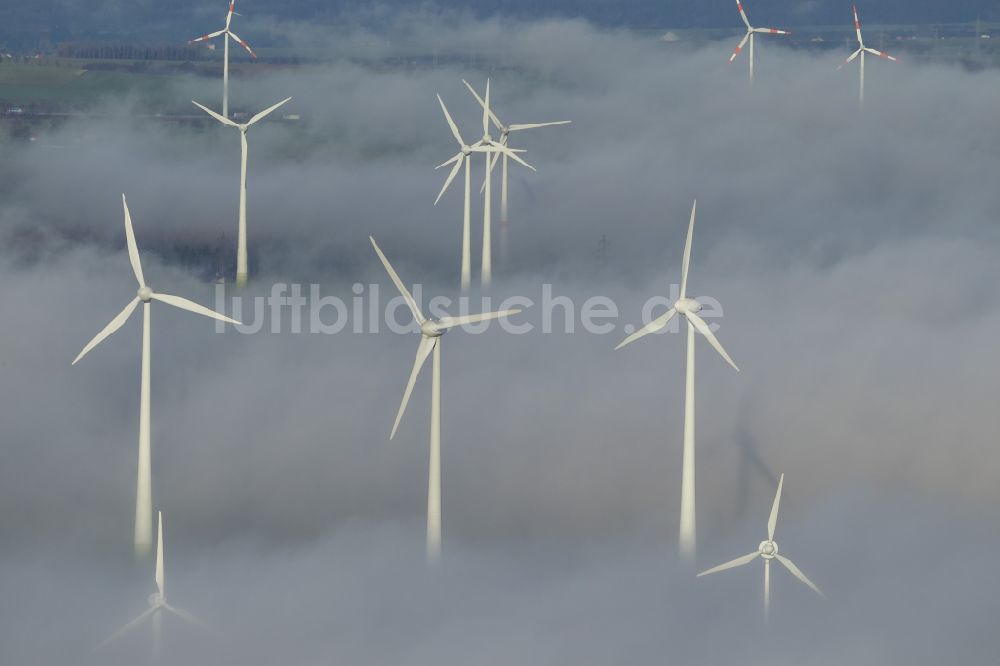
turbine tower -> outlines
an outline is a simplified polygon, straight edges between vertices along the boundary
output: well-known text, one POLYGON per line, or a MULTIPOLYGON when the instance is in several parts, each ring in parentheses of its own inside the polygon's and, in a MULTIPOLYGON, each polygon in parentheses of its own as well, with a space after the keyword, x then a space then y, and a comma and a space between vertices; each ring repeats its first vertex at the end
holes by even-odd
POLYGON ((772 28, 755 28, 750 23, 740 0, 736 0, 736 4, 746 28, 746 33, 731 55, 729 62, 732 63, 749 41, 749 80, 752 85, 754 78, 754 59, 755 61, 754 46, 755 34, 772 34, 787 35, 792 33, 788 31, 772 28))
POLYGON ((747 564, 759 557, 764 560, 764 605, 765 617, 769 615, 770 597, 770 566, 772 560, 776 560, 792 573, 797 578, 821 596, 824 596, 817 586, 803 574, 801 570, 789 559, 779 553, 777 544, 774 540, 774 536, 782 490, 783 480, 783 473, 779 478, 777 490, 773 502, 767 528, 768 532, 767 539, 761 542, 755 551, 697 574, 699 577, 747 564))
POLYGON ((698 314, 702 307, 699 302, 687 296, 688 274, 697 202, 695 201, 692 209, 683 258, 679 298, 667 312, 625 338, 615 349, 619 349, 640 338, 663 329, 678 313, 687 320, 687 349, 684 426, 682 466, 681 501, 679 535, 679 550, 682 557, 689 562, 693 562, 696 550, 695 462, 695 332, 702 334, 727 363, 738 371, 739 369, 722 346, 707 324, 698 314))
POLYGON ((863 110, 864 104, 865 80, 865 58, 866 54, 870 54, 895 62, 899 62, 896 58, 878 50, 865 46, 862 36, 861 27, 856 5, 852 5, 856 32, 859 48, 850 55, 838 68, 838 70, 842 68, 860 56, 859 101, 859 108, 863 110))
POLYGON ((241 161, 239 211, 236 282, 238 287, 246 286, 248 275, 247 240, 246 221, 247 167, 248 145, 246 136, 249 128, 292 99, 289 97, 252 117, 247 123, 237 123, 192 100, 195 105, 223 124, 239 130, 241 139, 241 161))
POLYGON ((500 153, 535 171, 536 169, 522 159, 511 149, 493 139, 490 133, 490 82, 488 78, 486 86, 485 99, 482 104, 483 108, 482 122, 483 128, 483 137, 477 145, 487 149, 486 154, 485 173, 483 189, 484 199, 484 216, 481 273, 481 282, 483 287, 489 287, 492 280, 492 249, 491 226, 492 193, 491 186, 491 174, 492 170, 491 153, 500 153))
POLYGON ((468 291, 471 281, 471 242, 470 238, 471 214, 471 194, 470 181, 471 156, 473 152, 487 152, 487 149, 479 145, 471 146, 465 142, 444 103, 441 97, 436 95, 448 124, 459 146, 459 152, 447 161, 435 168, 439 168, 455 163, 434 203, 436 206, 464 164, 465 169, 464 178, 465 185, 462 242, 461 269, 461 287, 462 293, 468 291))
MULTIPOLYGON (((570 120, 539 123, 504 125, 472 86, 463 79, 464 84, 482 107, 487 110, 494 125, 500 132, 500 145, 507 147, 510 134, 514 132, 559 125, 570 124, 570 120)), ((501 185, 501 229, 505 231, 508 220, 508 155, 503 153, 501 185)), ((491 161, 491 171, 495 166, 501 154, 495 153, 491 161)))
POLYGON ((453 327, 519 314, 520 309, 514 309, 482 314, 443 317, 437 320, 424 317, 417 304, 373 238, 369 237, 373 246, 391 279, 405 300, 421 331, 421 337, 416 356, 390 436, 390 440, 394 438, 421 369, 429 356, 433 353, 429 468, 427 510, 427 535, 426 539, 427 559, 430 564, 435 564, 440 560, 441 544, 441 445, 440 422, 441 415, 440 398, 440 369, 441 337, 453 327))
POLYGON ((101 331, 86 345, 72 363, 74 365, 101 342, 123 326, 141 301, 143 308, 138 466, 136 505, 134 531, 134 547, 137 555, 146 555, 152 547, 152 525, 150 417, 150 303, 155 300, 185 310, 229 323, 238 324, 239 322, 184 298, 154 292, 145 282, 127 203, 123 194, 123 203, 127 246, 130 262, 139 287, 136 297, 101 331))
POLYGON ((231 0, 230 2, 223 29, 202 36, 187 43, 192 44, 210 40, 224 34, 224 63, 223 92, 222 115, 228 118, 229 96, 229 40, 231 39, 244 48, 255 60, 257 57, 247 43, 230 30, 231 21, 234 14, 235 0, 231 0))
POLYGON ((154 660, 158 660, 162 653, 162 619, 165 612, 170 613, 190 623, 208 629, 203 623, 189 613, 168 604, 165 597, 165 584, 163 554, 163 543, 162 512, 158 512, 158 536, 154 578, 157 591, 149 595, 148 600, 149 608, 141 614, 129 622, 104 641, 98 645, 98 650, 112 643, 149 618, 152 625, 152 651, 154 660))

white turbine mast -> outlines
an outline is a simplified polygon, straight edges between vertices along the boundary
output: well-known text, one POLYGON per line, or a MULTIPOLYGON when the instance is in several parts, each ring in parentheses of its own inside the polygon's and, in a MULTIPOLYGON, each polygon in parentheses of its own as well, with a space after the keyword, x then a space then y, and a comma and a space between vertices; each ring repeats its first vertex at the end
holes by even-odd
POLYGON ((755 551, 697 574, 699 577, 737 567, 747 564, 759 557, 764 560, 764 605, 765 617, 769 614, 770 598, 770 566, 772 560, 776 560, 792 573, 797 578, 821 596, 825 596, 815 584, 789 559, 779 553, 774 537, 780 502, 784 475, 780 474, 778 484, 767 526, 767 539, 761 542, 755 551))
POLYGON ((789 35, 791 32, 774 28, 756 28, 751 25, 742 4, 741 0, 736 0, 736 4, 741 17, 746 27, 746 33, 734 50, 730 57, 729 62, 732 63, 747 44, 749 41, 749 79, 752 85, 754 78, 754 70, 755 62, 754 43, 756 34, 768 34, 789 35))
POLYGON ((101 649, 117 640, 147 619, 151 619, 152 629, 152 651, 154 659, 158 660, 162 654, 162 620, 164 613, 169 613, 187 622, 208 630, 207 626, 197 618, 185 611, 172 606, 166 602, 163 554, 163 539, 162 512, 158 512, 158 536, 154 578, 156 587, 156 591, 148 596, 149 608, 138 616, 126 624, 97 646, 101 649))
POLYGON ((235 5, 235 0, 231 0, 223 29, 204 35, 188 42, 190 44, 211 40, 219 36, 224 36, 224 65, 222 115, 229 118, 229 41, 232 40, 245 49, 254 59, 258 58, 250 46, 230 29, 233 15, 241 16, 234 11, 235 5))
POLYGON ((471 242, 470 237, 471 215, 471 188, 470 183, 471 153, 476 152, 487 152, 487 148, 477 145, 473 146, 466 143, 446 107, 439 93, 437 97, 447 122, 459 146, 459 153, 437 167, 438 169, 455 163, 434 203, 436 206, 464 164, 465 169, 464 178, 465 185, 461 258, 461 289, 464 293, 469 289, 471 281, 471 242))
POLYGON ((245 123, 236 123, 225 116, 221 115, 193 100, 192 103, 224 125, 239 129, 241 140, 241 159, 240 182, 239 211, 237 247, 237 260, 236 283, 239 288, 246 285, 248 278, 247 236, 246 225, 247 166, 248 146, 246 135, 249 128, 292 99, 289 97, 258 113, 245 123))
POLYGON ((111 322, 90 341, 73 361, 74 365, 96 346, 123 326, 141 301, 143 305, 139 440, 137 487, 134 535, 134 544, 137 555, 146 555, 152 547, 152 509, 151 486, 150 439, 150 305, 153 300, 201 315, 234 324, 239 322, 184 298, 154 292, 145 282, 127 203, 123 194, 123 202, 127 248, 130 261, 138 286, 137 294, 111 322))
POLYGON ((483 227, 481 271, 481 285, 488 288, 492 281, 492 231, 491 227, 492 211, 492 195, 491 182, 492 162, 491 153, 501 154, 512 159, 534 171, 537 170, 518 156, 517 152, 525 152, 521 150, 516 151, 493 139, 490 133, 490 79, 486 84, 485 98, 482 102, 483 110, 482 118, 483 136, 477 146, 487 148, 486 157, 484 183, 482 191, 484 195, 484 222, 483 227))
POLYGON ((722 346, 706 322, 698 314, 702 307, 698 301, 688 297, 687 287, 690 258, 697 205, 696 200, 692 208, 682 264, 682 275, 679 298, 667 312, 625 338, 615 349, 619 349, 648 334, 662 330, 678 313, 687 320, 687 350, 683 450, 682 463, 681 501, 679 531, 679 552, 686 561, 693 562, 696 551, 695 444, 695 332, 702 334, 728 364, 738 371, 739 369, 722 346))
POLYGON ((409 400, 417 378, 428 357, 433 353, 430 434, 430 445, 427 506, 427 532, 426 543, 428 563, 435 564, 439 561, 441 550, 441 441, 440 427, 441 409, 440 369, 441 337, 453 327, 519 314, 520 309, 515 309, 474 315, 446 316, 436 320, 425 317, 417 304, 373 238, 370 241, 394 284, 405 300, 413 316, 420 328, 421 336, 413 366, 390 435, 390 440, 394 438, 409 400))
POLYGON ((852 5, 856 34, 859 46, 838 68, 838 70, 860 57, 859 68, 859 108, 863 109, 864 105, 865 81, 865 58, 866 54, 871 54, 894 62, 898 62, 897 58, 878 50, 865 46, 863 40, 860 21, 856 5, 852 5))
MULTIPOLYGON (((485 101, 467 81, 463 79, 464 84, 482 107, 487 110, 494 125, 500 132, 500 144, 508 147, 510 133, 515 132, 552 126, 570 124, 570 120, 536 123, 504 125, 499 119, 493 110, 489 108, 485 101)), ((508 219, 508 155, 503 153, 501 188, 501 224, 507 223, 508 219)), ((491 171, 502 155, 498 153, 494 153, 491 162, 491 171)))

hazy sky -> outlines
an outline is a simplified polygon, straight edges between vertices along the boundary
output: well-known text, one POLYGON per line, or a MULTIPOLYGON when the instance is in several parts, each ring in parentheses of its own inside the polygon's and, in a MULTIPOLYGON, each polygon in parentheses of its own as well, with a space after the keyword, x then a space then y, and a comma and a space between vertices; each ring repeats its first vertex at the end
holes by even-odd
MULTIPOLYGON (((510 264, 499 272, 495 294, 540 297, 542 282, 579 303, 593 294, 613 297, 621 314, 611 334, 447 335, 443 355, 445 565, 433 575, 422 566, 429 380, 420 381, 395 441, 386 440, 418 341, 415 335, 214 334, 210 321, 153 306, 153 484, 155 505, 165 511, 168 599, 217 628, 206 637, 168 619, 165 630, 172 661, 188 664, 382 664, 985 663, 996 653, 998 510, 997 299, 1000 190, 990 184, 1000 146, 993 140, 1000 74, 871 62, 865 116, 857 115, 857 70, 834 71, 841 56, 785 52, 777 39, 762 40, 756 87, 748 90, 744 59, 727 68, 731 42, 675 48, 579 22, 427 21, 415 16, 412 35, 478 37, 487 56, 506 53, 502 70, 446 66, 403 73, 339 64, 234 81, 234 104, 252 111, 291 94, 306 126, 264 125, 250 132, 250 248, 259 271, 246 296, 267 295, 273 282, 323 283, 324 293, 349 298, 355 281, 393 291, 366 238, 373 233, 406 282, 424 282, 424 293, 456 296, 461 188, 431 206, 445 174, 432 168, 457 150, 433 96, 440 92, 470 141, 481 133, 475 103, 460 82, 492 79, 495 110, 508 123, 572 119, 574 124, 519 137, 538 173, 512 168, 510 264), (698 580, 676 558, 684 357, 682 336, 656 336, 612 352, 647 300, 676 284, 687 218, 694 197, 700 200, 690 288, 723 304, 720 338, 743 371, 737 375, 703 343, 698 351, 698 566, 704 568, 752 550, 763 537, 777 472, 787 473, 777 542, 830 597, 824 602, 781 570, 772 575, 772 626, 762 625, 760 564, 698 580), (595 258, 602 235, 610 242, 606 265, 595 258)), ((151 287, 213 304, 204 269, 161 260, 173 245, 235 237, 238 138, 223 128, 177 130, 123 114, 74 124, 29 144, 5 140, 0 168, 0 307, 5 314, 0 350, 0 650, 9 664, 80 664, 95 643, 145 607, 153 571, 131 561, 139 371, 139 317, 74 367, 69 361, 135 293, 123 246, 120 195, 127 192, 140 248, 151 287)), ((136 664, 147 653, 149 632, 143 629, 93 663, 136 664)), ((220 105, 216 81, 180 82, 176 97, 220 105)), ((109 114, 142 101, 107 100, 109 114)), ((537 305, 520 320, 540 322, 537 305)))
MULTIPOLYGON (((605 25, 639 28, 716 28, 740 25, 734 0, 559 0, 536 2, 529 0, 438 0, 431 2, 407 0, 383 0, 361 3, 354 0, 237 0, 237 10, 245 16, 239 23, 270 19, 307 21, 328 26, 361 20, 372 26, 383 26, 397 16, 418 8, 432 12, 460 12, 471 17, 506 16, 524 18, 581 18, 605 25)), ((75 40, 180 40, 189 38, 192 24, 220 21, 228 3, 224 0, 173 0, 168 3, 155 0, 38 0, 31 2, 0 0, 0 9, 9 20, 0 27, 0 39, 7 46, 30 48, 39 45, 75 40)), ((989 0, 954 0, 946 3, 927 0, 867 0, 858 3, 867 23, 888 25, 942 23, 959 24, 1000 19, 996 3, 989 0)), ((749 0, 747 9, 757 22, 790 26, 828 26, 841 24, 850 29, 850 2, 820 2, 816 0, 749 0)), ((257 38, 269 46, 287 43, 276 35, 257 33, 257 38)))

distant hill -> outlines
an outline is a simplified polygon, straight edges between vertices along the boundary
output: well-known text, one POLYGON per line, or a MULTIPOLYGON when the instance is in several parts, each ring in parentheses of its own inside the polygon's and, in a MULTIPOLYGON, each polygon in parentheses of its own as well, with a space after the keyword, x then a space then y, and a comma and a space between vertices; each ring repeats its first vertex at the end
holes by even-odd
MULTIPOLYGON (((211 16, 224 16, 227 0, 0 0, 0 45, 12 49, 46 48, 64 41, 112 39, 177 41, 187 39, 193 33, 211 28, 211 16)), ((500 14, 518 17, 582 17, 600 24, 638 28, 681 28, 739 26, 734 0, 467 0, 460 2, 441 0, 423 5, 457 9, 481 16, 500 14)), ((862 18, 868 24, 968 23, 979 17, 986 21, 1000 21, 1000 2, 983 0, 861 0, 862 18)), ((757 22, 787 26, 849 23, 851 0, 748 0, 748 9, 757 22)), ((354 0, 238 0, 237 9, 257 17, 269 16, 325 22, 336 22, 343 13, 371 7, 373 3, 354 0)), ((411 0, 383 0, 379 4, 389 9, 421 6, 411 0)))

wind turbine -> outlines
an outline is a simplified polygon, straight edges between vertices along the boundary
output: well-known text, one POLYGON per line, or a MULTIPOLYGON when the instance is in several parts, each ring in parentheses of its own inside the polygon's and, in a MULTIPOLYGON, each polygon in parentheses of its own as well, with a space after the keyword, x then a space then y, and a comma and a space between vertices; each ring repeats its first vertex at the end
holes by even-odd
MULTIPOLYGON (((559 125, 570 124, 570 120, 539 123, 504 125, 477 92, 464 78, 463 82, 482 107, 489 111, 489 115, 496 128, 500 131, 500 144, 508 147, 509 134, 514 132, 559 125)), ((501 188, 501 224, 508 222, 508 156, 503 153, 501 188)), ((493 155, 491 163, 491 171, 495 166, 501 154, 498 153, 493 155)))
POLYGON ((289 97, 257 114, 245 123, 237 123, 192 100, 195 105, 223 124, 239 130, 241 139, 241 163, 237 263, 236 280, 237 286, 242 287, 247 284, 248 271, 246 225, 247 162, 248 146, 246 135, 249 128, 292 99, 289 97))
POLYGON ((230 30, 231 21, 234 14, 235 0, 231 0, 230 2, 223 29, 202 36, 188 42, 190 44, 210 40, 224 34, 224 77, 223 94, 222 115, 228 118, 229 80, 229 40, 231 39, 244 48, 255 60, 257 57, 247 43, 230 30))
POLYGON ((440 415, 440 369, 441 337, 453 327, 519 314, 520 309, 514 309, 482 314, 455 316, 444 316, 437 320, 424 317, 417 304, 373 238, 370 236, 371 243, 393 282, 405 300, 421 331, 421 337, 416 356, 390 436, 390 440, 394 438, 420 371, 429 356, 433 351, 429 466, 427 513, 427 558, 429 563, 434 564, 439 560, 441 549, 441 502, 440 461, 441 454, 440 415))
POLYGON ((139 287, 136 297, 101 331, 86 345, 72 363, 74 365, 101 342, 123 326, 141 301, 143 305, 139 440, 137 487, 134 533, 134 545, 137 554, 144 555, 152 548, 152 519, 150 437, 150 305, 153 300, 185 310, 236 325, 239 322, 184 298, 154 292, 145 282, 125 196, 123 194, 123 203, 127 246, 130 262, 139 287))
POLYGON ((679 313, 687 320, 687 350, 684 428, 682 464, 681 502, 679 534, 679 549, 682 557, 690 562, 694 560, 696 545, 695 466, 695 332, 702 334, 727 363, 738 371, 739 369, 722 346, 707 324, 698 314, 702 307, 699 302, 687 296, 687 282, 697 202, 695 201, 692 209, 682 265, 682 277, 679 298, 667 312, 625 338, 615 349, 617 350, 646 335, 661 330, 679 313))
POLYGON ((750 23, 740 0, 736 0, 736 4, 742 19, 746 27, 746 33, 731 55, 729 62, 732 63, 749 41, 749 78, 752 85, 754 76, 754 44, 755 34, 772 34, 787 35, 792 33, 788 31, 772 28, 755 28, 750 23))
POLYGON ((838 70, 842 68, 860 56, 859 104, 859 108, 863 109, 864 103, 865 77, 865 54, 869 53, 894 62, 899 62, 896 58, 878 50, 865 46, 862 38, 861 27, 856 5, 852 5, 856 32, 859 48, 848 57, 838 68, 838 70))
POLYGON ((483 137, 477 145, 489 149, 486 153, 485 175, 483 188, 484 198, 484 218, 481 272, 481 284, 487 288, 491 283, 492 277, 492 260, 491 215, 492 201, 491 178, 492 166, 490 153, 500 153, 535 171, 536 169, 522 159, 511 149, 492 138, 490 134, 490 82, 488 78, 486 86, 485 99, 482 103, 483 109, 482 121, 483 129, 483 137))
POLYGON ((470 177, 471 156, 473 152, 488 152, 486 148, 479 145, 471 146, 465 142, 444 103, 441 97, 436 95, 448 124, 459 146, 459 152, 453 157, 435 168, 440 168, 455 163, 434 203, 435 207, 464 164, 465 170, 464 176, 465 188, 463 224, 461 269, 461 291, 468 291, 471 280, 471 247, 470 234, 471 200, 470 177))
POLYGON ((122 627, 98 646, 98 650, 112 643, 149 618, 152 624, 152 648, 154 660, 159 658, 161 654, 162 632, 162 619, 165 612, 170 613, 190 623, 208 629, 202 622, 187 612, 169 605, 165 598, 165 585, 163 555, 163 543, 162 512, 158 512, 158 536, 155 569, 155 582, 157 591, 149 595, 148 600, 149 608, 122 627))
POLYGON ((797 578, 821 596, 824 596, 818 587, 788 558, 779 554, 777 544, 774 540, 774 536, 782 490, 783 480, 783 473, 779 478, 777 490, 773 502, 768 524, 768 534, 767 539, 761 542, 755 551, 697 574, 699 577, 744 565, 749 563, 758 557, 764 560, 764 600, 765 618, 768 614, 770 602, 770 569, 771 561, 776 559, 797 578))

